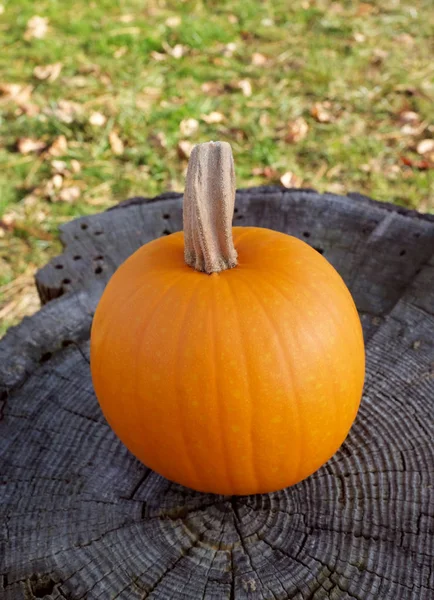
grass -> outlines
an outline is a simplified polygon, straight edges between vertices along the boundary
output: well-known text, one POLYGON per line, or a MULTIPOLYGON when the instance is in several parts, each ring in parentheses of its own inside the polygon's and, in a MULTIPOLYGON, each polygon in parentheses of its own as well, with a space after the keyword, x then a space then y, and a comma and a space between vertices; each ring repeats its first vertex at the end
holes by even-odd
POLYGON ((430 0, 416 0, 412 3, 387 0, 372 3, 293 0, 199 2, 192 0, 161 1, 111 0, 64 2, 57 0, 5 0, 0 18, 1 53, 0 62, 1 84, 32 86, 24 100, 0 95, 0 310, 2 331, 35 308, 35 302, 22 303, 17 294, 32 294, 32 273, 59 251, 58 224, 77 216, 103 210, 129 195, 154 195, 168 189, 183 190, 186 161, 177 145, 182 141, 227 140, 233 145, 239 187, 279 181, 279 177, 290 170, 295 184, 339 192, 358 191, 379 199, 426 211, 433 208, 433 157, 418 156, 418 142, 433 135, 432 115, 433 67, 430 41, 432 8, 430 0), (28 20, 36 14, 48 19, 48 30, 42 39, 27 36, 28 20), (61 62, 61 74, 51 81, 38 79, 34 68, 61 62), (17 141, 22 138, 31 138, 46 144, 43 151, 23 153, 17 141), (301 117, 307 126, 295 141, 287 138, 292 123, 301 117), (197 119, 199 127, 188 136, 179 124, 188 118, 197 119), (201 117, 214 111, 222 115, 220 122, 208 123, 201 117), (92 125, 92 113, 101 113, 106 122, 92 125), (62 189, 75 187, 74 197, 65 200, 62 189), (62 143, 55 157, 52 145, 60 137, 62 143), (56 169, 62 171, 53 190, 52 180, 56 169), (115 133, 123 146, 116 149, 115 133))

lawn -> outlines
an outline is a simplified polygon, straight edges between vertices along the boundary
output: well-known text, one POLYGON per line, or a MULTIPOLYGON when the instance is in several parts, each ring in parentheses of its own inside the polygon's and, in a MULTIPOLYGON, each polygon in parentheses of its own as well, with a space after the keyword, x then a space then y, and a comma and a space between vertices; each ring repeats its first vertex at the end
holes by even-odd
POLYGON ((0 240, 0 333, 38 307, 32 282, 34 271, 61 250, 57 232, 60 224, 79 215, 100 211, 131 195, 151 196, 166 190, 182 190, 188 154, 193 144, 210 139, 230 141, 235 156, 238 187, 277 182, 292 187, 304 186, 341 193, 355 191, 424 211, 433 210, 434 127, 432 121, 434 67, 430 37, 433 17, 432 0, 360 2, 254 0, 207 2, 175 0, 171 1, 107 0, 66 2, 59 0, 4 0, 0 7, 0 240))

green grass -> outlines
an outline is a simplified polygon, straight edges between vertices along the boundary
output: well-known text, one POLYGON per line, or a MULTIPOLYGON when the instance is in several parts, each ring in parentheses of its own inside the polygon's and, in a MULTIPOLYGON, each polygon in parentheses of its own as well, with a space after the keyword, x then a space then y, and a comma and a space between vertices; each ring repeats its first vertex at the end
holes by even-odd
MULTIPOLYGON (((432 209, 433 169, 420 169, 421 157, 416 154, 417 142, 433 136, 432 113, 434 67, 431 54, 432 8, 430 0, 416 0, 411 4, 389 0, 367 3, 293 0, 199 2, 191 0, 166 1, 110 0, 63 2, 59 0, 6 0, 0 20, 1 51, 0 56, 0 82, 34 86, 29 101, 34 105, 33 114, 26 114, 14 101, 0 96, 0 219, 4 219, 0 240, 0 285, 9 283, 30 264, 36 269, 60 250, 57 233, 59 224, 76 216, 99 211, 132 194, 153 195, 168 189, 182 190, 186 165, 176 147, 183 138, 193 143, 213 139, 228 140, 233 146, 239 187, 278 181, 281 174, 291 170, 305 186, 339 192, 358 191, 378 199, 424 210, 432 209), (82 195, 72 203, 50 200, 41 192, 53 173, 50 154, 19 154, 16 140, 28 136, 50 144, 62 134, 68 140, 67 150, 53 159, 66 161, 69 170, 62 185, 78 185, 82 195), (26 24, 34 14, 49 18, 49 30, 43 39, 25 39, 26 24), (302 116, 310 126, 307 135, 295 144, 286 142, 288 123, 302 116), (40 81, 33 75, 34 67, 60 62, 63 71, 55 81, 40 81), (80 110, 70 123, 60 121, 55 110, 61 100, 77 103, 80 110), (328 102, 332 122, 319 123, 310 113, 315 102, 328 102), (404 134, 399 116, 407 110, 417 113, 416 130, 404 134), (180 122, 187 118, 198 118, 199 130, 187 139, 180 131, 180 122), (108 135, 115 129, 125 145, 123 155, 113 154, 108 135), (199 117, 212 111, 223 113, 223 122, 208 124, 199 117), (103 127, 90 125, 89 116, 97 110, 108 119, 103 127), (249 80, 253 94, 245 96, 236 84, 241 80, 249 80), (179 43, 185 52, 181 58, 172 57, 168 51, 179 43), (253 52, 267 57, 266 66, 252 64, 253 52), (251 174, 271 166, 272 179, 251 174), (168 17, 180 16, 179 25, 168 26, 168 17), (79 161, 81 172, 72 173, 71 160, 79 161), (157 133, 165 135, 165 148, 158 144, 157 133), (204 91, 202 85, 211 82, 217 90, 204 91), (404 165, 403 156, 414 165, 404 165)), ((20 316, 6 320, 3 329, 20 316)))

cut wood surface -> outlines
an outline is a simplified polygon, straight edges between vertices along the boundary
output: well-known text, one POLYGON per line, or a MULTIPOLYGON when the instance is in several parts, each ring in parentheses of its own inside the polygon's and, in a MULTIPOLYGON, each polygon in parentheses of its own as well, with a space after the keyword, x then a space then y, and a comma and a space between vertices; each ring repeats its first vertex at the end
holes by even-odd
POLYGON ((257 188, 237 192, 235 224, 264 226, 294 235, 315 247, 337 268, 350 288, 362 318, 367 348, 367 371, 364 395, 356 422, 339 452, 315 474, 294 487, 268 495, 230 497, 201 494, 171 483, 144 467, 127 451, 105 422, 93 391, 89 367, 89 331, 96 304, 111 274, 130 254, 149 240, 182 229, 182 195, 171 193, 155 199, 134 198, 105 213, 78 219, 61 227, 65 251, 37 274, 37 286, 44 305, 39 312, 8 332, 0 344, 0 483, 0 598, 6 600, 42 598, 57 600, 280 599, 433 600, 434 586, 434 219, 355 195, 350 198, 304 190, 257 188))

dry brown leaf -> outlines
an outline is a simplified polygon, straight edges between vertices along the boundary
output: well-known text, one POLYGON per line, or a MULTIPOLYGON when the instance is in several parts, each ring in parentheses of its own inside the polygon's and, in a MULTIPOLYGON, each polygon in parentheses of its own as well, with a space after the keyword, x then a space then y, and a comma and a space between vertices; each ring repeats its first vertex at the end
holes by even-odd
POLYGON ((366 16, 376 12, 376 7, 371 4, 360 2, 357 8, 357 15, 360 16, 366 16))
POLYGON ((285 137, 285 141, 289 143, 296 143, 304 139, 307 134, 309 129, 308 125, 306 121, 303 117, 299 117, 288 124, 288 131, 285 137))
POLYGON ((135 16, 134 14, 124 14, 119 17, 119 21, 123 23, 130 23, 134 21, 136 17, 135 16))
MULTIPOLYGON (((165 135, 164 132, 157 132, 156 134, 152 134, 149 136, 149 140, 152 144, 158 148, 163 149, 167 148, 167 140, 165 135)), ((147 165, 142 165, 145 166, 147 165)))
POLYGON ((199 123, 196 119, 192 118, 188 118, 181 121, 179 126, 180 132, 182 136, 189 137, 193 135, 198 131, 199 127, 199 123))
POLYGON ((32 138, 24 137, 17 140, 17 145, 18 151, 22 154, 28 154, 34 152, 39 152, 43 151, 46 147, 46 143, 41 140, 39 140, 32 138))
POLYGON ((264 55, 258 52, 254 52, 251 58, 251 61, 252 65, 257 66, 263 66, 267 64, 268 60, 268 58, 264 55))
POLYGON ((152 51, 151 54, 152 58, 156 61, 159 62, 163 61, 167 59, 167 55, 166 54, 155 51, 152 51))
POLYGON ((165 25, 170 28, 174 28, 179 26, 181 23, 181 17, 178 15, 175 15, 168 17, 165 22, 165 25))
POLYGON ((245 79, 238 81, 236 85, 242 92, 244 96, 249 97, 252 95, 252 87, 250 81, 246 79, 245 79))
POLYGON ((113 53, 113 57, 116 59, 118 59, 125 55, 127 53, 128 49, 126 46, 123 46, 119 48, 113 53))
POLYGON ((59 100, 54 108, 47 108, 44 112, 49 116, 53 116, 63 123, 69 124, 73 122, 82 112, 82 107, 80 104, 66 100, 62 99, 59 100))
POLYGON ((124 150, 124 144, 118 134, 115 130, 112 130, 109 135, 109 141, 111 149, 113 153, 114 154, 118 156, 123 154, 124 150))
POLYGON ((232 42, 230 42, 223 47, 222 53, 224 57, 230 58, 232 57, 237 48, 237 47, 236 43, 232 42))
POLYGON ((67 140, 65 136, 61 135, 56 138, 53 142, 48 150, 48 154, 51 156, 62 156, 67 153, 68 145, 67 140))
MULTIPOLYGON (((343 5, 338 2, 332 2, 328 9, 331 14, 342 14, 344 11, 343 5)), ((310 7, 309 3, 307 3, 308 5, 308 7, 310 7)))
POLYGON ((0 85, 0 93, 1 97, 8 101, 11 100, 18 104, 22 104, 28 102, 31 96, 33 90, 33 86, 29 85, 25 85, 10 83, 4 83, 0 85))
POLYGON ((59 76, 63 67, 62 63, 58 62, 52 64, 36 66, 33 71, 33 75, 40 80, 46 80, 52 82, 56 80, 59 76))
POLYGON ((94 126, 98 127, 102 127, 106 122, 107 120, 105 116, 100 112, 94 112, 90 115, 89 119, 89 123, 94 126))
POLYGON ((279 178, 279 173, 277 170, 270 166, 266 166, 264 167, 254 167, 252 170, 252 175, 255 176, 265 177, 266 179, 270 179, 275 180, 279 178))
POLYGON ((35 15, 31 17, 27 23, 26 30, 24 34, 24 38, 27 42, 33 38, 38 39, 44 38, 48 30, 48 18, 35 15))
POLYGON ((81 192, 80 188, 77 186, 72 186, 62 189, 59 194, 58 199, 63 202, 70 203, 71 203, 79 199, 81 192))
POLYGON ((330 113, 327 109, 328 103, 322 103, 318 102, 314 104, 311 110, 311 114, 318 122, 323 123, 328 123, 332 121, 332 117, 330 113))
POLYGON ((289 171, 285 173, 280 177, 280 182, 284 187, 289 188, 297 188, 301 187, 302 183, 302 179, 295 174, 289 171))
POLYGON ((51 167, 53 171, 54 172, 62 175, 66 173, 67 171, 67 164, 65 161, 59 160, 52 160, 51 163, 51 167))
POLYGON ((190 157, 192 150, 194 146, 192 143, 186 140, 182 140, 178 142, 177 149, 179 157, 183 159, 187 159, 190 157))
POLYGON ((371 58, 371 64, 376 65, 376 66, 381 65, 388 56, 389 54, 390 53, 380 48, 374 48, 371 58))
POLYGON ((228 17, 228 22, 232 24, 237 24, 239 21, 238 17, 234 14, 229 14, 228 17))
POLYGON ((181 58, 185 55, 187 48, 181 44, 177 44, 173 47, 172 47, 164 41, 162 45, 167 54, 171 56, 176 59, 180 59, 181 58))
POLYGON ((201 86, 201 90, 206 94, 212 96, 218 96, 224 92, 224 86, 222 83, 215 81, 210 81, 208 82, 204 82, 201 86))
POLYGON ((419 142, 417 146, 417 153, 421 155, 431 154, 434 150, 434 139, 431 139, 427 138, 429 139, 424 139, 419 142))
POLYGON ((407 33, 403 33, 398 35, 395 39, 396 42, 403 45, 408 47, 412 47, 415 43, 415 39, 410 35, 407 33))
POLYGON ((79 161, 75 159, 72 159, 70 163, 72 172, 75 173, 79 173, 81 170, 81 165, 79 161))
POLYGON ((208 124, 210 124, 221 123, 225 118, 223 114, 222 113, 215 111, 210 112, 212 113, 207 114, 203 114, 200 118, 208 124))

